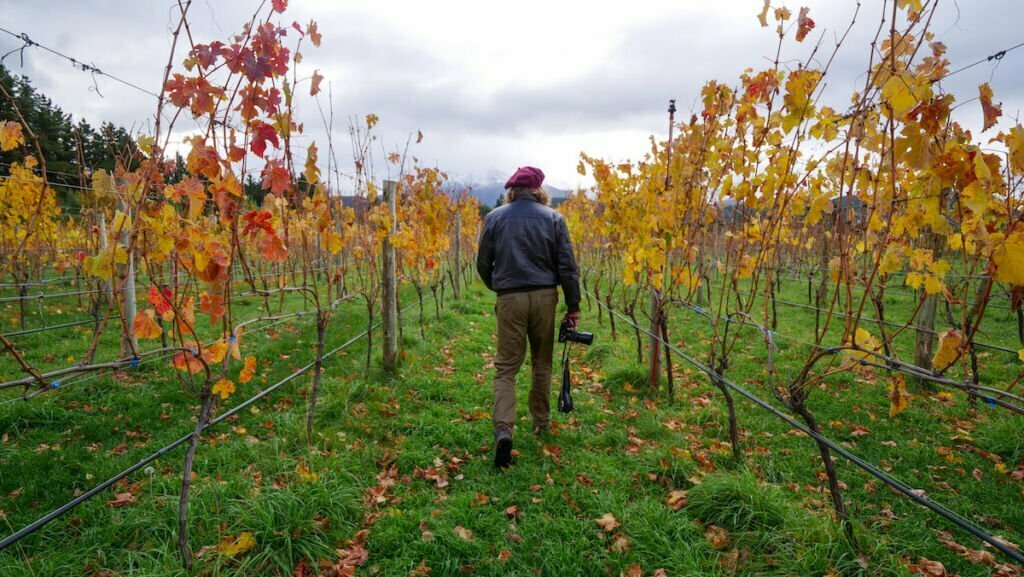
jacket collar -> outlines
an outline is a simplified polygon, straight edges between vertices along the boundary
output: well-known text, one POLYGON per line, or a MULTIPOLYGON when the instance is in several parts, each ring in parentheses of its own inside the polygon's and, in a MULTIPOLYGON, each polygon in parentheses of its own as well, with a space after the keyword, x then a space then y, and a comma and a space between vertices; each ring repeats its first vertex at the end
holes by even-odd
POLYGON ((521 196, 513 200, 512 203, 521 201, 526 200, 539 203, 541 201, 533 194, 526 194, 528 195, 521 196))

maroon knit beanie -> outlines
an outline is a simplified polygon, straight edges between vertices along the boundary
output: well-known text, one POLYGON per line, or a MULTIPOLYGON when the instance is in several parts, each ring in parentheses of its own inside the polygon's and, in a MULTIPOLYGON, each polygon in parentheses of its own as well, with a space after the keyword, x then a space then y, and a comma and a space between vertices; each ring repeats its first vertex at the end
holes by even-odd
POLYGON ((544 173, 538 168, 528 166, 518 168, 516 172, 511 176, 505 184, 505 188, 532 188, 530 189, 540 188, 545 177, 544 173))

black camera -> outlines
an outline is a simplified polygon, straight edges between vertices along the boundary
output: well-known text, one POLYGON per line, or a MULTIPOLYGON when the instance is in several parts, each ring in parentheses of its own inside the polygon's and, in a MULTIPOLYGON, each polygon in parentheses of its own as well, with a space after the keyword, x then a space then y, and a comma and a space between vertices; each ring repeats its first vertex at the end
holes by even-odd
POLYGON ((563 320, 560 325, 558 337, 558 342, 562 343, 569 342, 579 343, 585 345, 591 345, 594 338, 594 334, 589 332, 583 332, 569 329, 569 324, 568 320, 563 320))

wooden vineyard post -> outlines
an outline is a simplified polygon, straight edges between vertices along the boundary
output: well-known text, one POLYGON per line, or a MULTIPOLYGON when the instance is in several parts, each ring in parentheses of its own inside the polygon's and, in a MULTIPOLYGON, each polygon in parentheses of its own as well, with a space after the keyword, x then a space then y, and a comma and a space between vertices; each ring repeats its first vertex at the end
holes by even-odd
MULTIPOLYGON (((652 288, 650 298, 650 317, 651 321, 650 330, 650 347, 648 381, 648 386, 652 388, 656 387, 660 377, 661 367, 661 351, 660 340, 662 332, 662 291, 664 287, 652 288)), ((671 183, 671 155, 673 136, 674 114, 676 110, 674 98, 672 99, 668 108, 669 116, 669 126, 668 141, 666 149, 666 160, 665 193, 669 190, 671 183)), ((662 272, 664 273, 666 267, 662 264, 662 272)))
POLYGON ((453 285, 454 296, 456 300, 460 300, 462 296, 461 277, 462 263, 461 246, 462 242, 461 231, 462 225, 461 216, 461 212, 456 211, 455 215, 454 246, 454 266, 457 273, 454 278, 456 279, 453 285))
MULTIPOLYGON (((136 314, 136 294, 134 260, 131 241, 131 231, 129 226, 122 226, 120 241, 128 251, 128 261, 126 265, 122 290, 122 309, 123 313, 122 328, 122 356, 138 356, 138 342, 134 332, 134 322, 136 314)), ((117 202, 119 210, 126 215, 130 215, 130 208, 124 200, 119 198, 117 202)))
MULTIPOLYGON (((930 294, 922 288, 921 293, 922 301, 915 325, 916 331, 914 358, 915 365, 928 370, 932 369, 932 358, 934 354, 934 346, 936 338, 935 323, 938 300, 939 294, 930 294)), ((942 245, 944 238, 933 231, 925 232, 925 247, 933 252, 934 258, 938 259, 942 253, 942 245)), ((924 388, 931 387, 930 383, 924 379, 918 379, 919 385, 924 388)))
POLYGON ((397 283, 395 250, 391 240, 395 232, 396 216, 396 199, 397 181, 384 180, 383 196, 388 216, 388 233, 383 242, 383 288, 382 292, 383 320, 383 367, 386 372, 392 372, 396 369, 398 355, 397 320, 397 283))

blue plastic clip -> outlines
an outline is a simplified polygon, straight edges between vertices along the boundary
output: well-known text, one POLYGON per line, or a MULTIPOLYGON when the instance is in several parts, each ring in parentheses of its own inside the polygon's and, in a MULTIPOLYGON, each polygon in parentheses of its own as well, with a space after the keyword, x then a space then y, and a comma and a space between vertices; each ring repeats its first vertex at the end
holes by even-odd
POLYGON ((838 350, 835 348, 830 348, 826 350, 828 351, 827 352, 831 354, 838 354, 838 350))
POLYGON ((990 397, 985 397, 985 398, 988 402, 989 407, 994 409, 996 406, 994 399, 990 397))
POLYGON ((130 361, 129 366, 130 368, 134 368, 138 366, 140 363, 140 361, 138 357, 133 357, 130 361))
POLYGON ((228 340, 232 343, 237 342, 237 338, 234 333, 233 335, 230 335, 228 340))
POLYGON ((56 389, 60 387, 60 380, 55 380, 51 382, 50 387, 52 389, 56 389))
POLYGON ((697 314, 702 315, 704 314, 704 312, 702 308, 698 306, 694 306, 694 310, 697 314))

